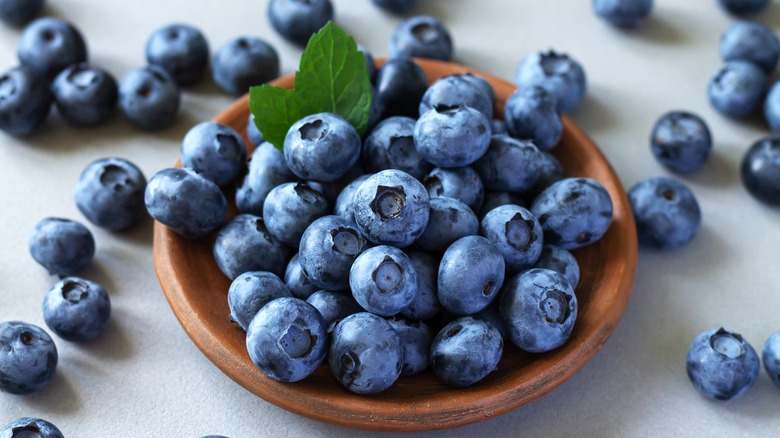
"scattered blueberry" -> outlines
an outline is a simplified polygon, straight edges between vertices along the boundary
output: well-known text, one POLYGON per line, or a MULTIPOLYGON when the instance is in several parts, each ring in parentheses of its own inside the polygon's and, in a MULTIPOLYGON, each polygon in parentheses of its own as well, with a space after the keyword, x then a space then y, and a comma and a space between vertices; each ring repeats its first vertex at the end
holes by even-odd
POLYGON ((375 174, 364 181, 358 188, 354 196, 354 217, 359 230, 373 243, 403 247, 412 244, 423 232, 429 220, 429 197, 424 186, 412 176, 401 171, 390 169, 375 174))
POLYGON ((556 108, 556 98, 539 85, 516 90, 507 101, 505 107, 505 116, 507 131, 511 136, 517 139, 530 140, 540 149, 546 151, 556 146, 560 140, 563 132, 562 120, 556 108))
POLYGON ((220 186, 224 186, 233 182, 242 174, 246 165, 246 148, 243 138, 239 133, 229 126, 213 122, 202 122, 191 128, 184 137, 181 149, 181 157, 183 166, 191 169, 220 186))
POLYGON ((729 61, 711 76, 708 86, 708 93, 709 101, 715 109, 726 116, 735 117, 745 117, 754 111, 763 99, 767 84, 766 74, 758 67, 750 62, 742 61, 729 61))
POLYGON ((415 57, 428 58, 446 61, 452 59, 453 45, 449 32, 439 20, 431 16, 414 16, 403 21, 396 28, 390 40, 390 57, 395 58, 408 58, 415 57))
POLYGON ((64 438, 63 434, 56 426, 49 422, 41 419, 28 417, 23 417, 15 420, 1 428, 0 429, 0 438, 64 438))
POLYGON ((501 253, 494 243, 484 237, 472 235, 464 237, 454 242, 445 252, 440 263, 438 275, 438 297, 443 309, 459 315, 467 315, 475 313, 487 307, 497 295, 503 284, 505 272, 505 262, 501 253))
POLYGON ((344 318, 352 314, 364 311, 350 293, 319 290, 308 297, 306 301, 317 309, 322 316, 328 333, 332 332, 338 322, 344 318))
POLYGON ((76 342, 87 342, 96 338, 105 331, 111 312, 111 303, 108 295, 102 286, 94 282, 79 277, 67 277, 54 285, 46 294, 42 305, 43 317, 48 327, 56 334, 64 340, 76 342))
POLYGON ((39 15, 45 3, 45 0, 0 0, 0 20, 15 26, 21 26, 27 23, 39 15))
POLYGON ((289 262, 286 268, 284 278, 284 283, 291 293, 293 297, 306 300, 312 294, 320 290, 319 287, 311 282, 303 271, 299 261, 299 254, 296 253, 289 262))
POLYGON ((705 331, 697 336, 692 343, 687 355, 686 368, 689 378, 696 389, 705 397, 716 400, 728 400, 739 396, 752 386, 756 379, 760 370, 760 364, 759 359, 753 347, 738 334, 721 329, 705 331))
POLYGON ((707 125, 700 117, 693 113, 682 111, 673 111, 665 114, 657 121, 652 131, 650 140, 652 153, 659 162, 670 170, 681 173, 689 173, 698 169, 707 161, 712 149, 712 137, 707 125))
POLYGON ((123 78, 119 85, 119 104, 122 111, 129 121, 139 128, 151 130, 164 128, 174 124, 180 105, 180 89, 171 76, 165 71, 158 67, 152 66, 147 66, 132 71, 123 78))
POLYGON ((307 116, 296 122, 291 126, 285 138, 284 145, 284 156, 287 164, 292 172, 300 178, 322 182, 333 182, 342 177, 357 161, 360 155, 361 141, 360 136, 352 125, 342 117, 332 113, 320 113, 307 116))
POLYGON ((366 312, 362 312, 348 316, 338 323, 332 333, 328 358, 330 368, 334 375, 345 388, 357 394, 373 394, 383 391, 391 386, 401 374, 403 362, 403 351, 400 337, 390 324, 379 316, 366 312))
POLYGON ((653 0, 593 0, 592 4, 595 12, 598 16, 617 27, 630 28, 637 26, 650 15, 653 7, 653 0))
POLYGON ((598 240, 605 234, 612 222, 613 206, 610 195, 601 184, 591 178, 568 178, 557 182, 546 189, 535 199, 531 206, 530 210, 539 221, 544 231, 544 243, 557 245, 567 249, 574 249, 588 245, 598 240))
POLYGON ((508 204, 497 207, 486 214, 480 224, 480 234, 492 242, 503 256, 508 273, 516 273, 532 267, 537 261, 541 255, 543 243, 543 231, 539 222, 529 210, 516 205, 508 204))
POLYGON ((265 140, 262 134, 259 130, 255 123, 255 116, 251 112, 248 118, 246 132, 249 139, 251 143, 257 147, 263 144, 265 140))
POLYGON ((375 5, 389 12, 400 14, 404 13, 410 10, 417 2, 417 0, 371 0, 375 5))
POLYGON ((146 209, 154 219, 167 226, 178 234, 188 238, 198 238, 209 234, 221 226, 227 215, 227 202, 222 192, 216 184, 189 169, 175 168, 163 170, 152 176, 146 187, 144 198, 146 209))
POLYGON ((85 267, 92 261, 95 251, 95 241, 90 231, 82 224, 73 220, 56 218, 46 218, 36 224, 29 238, 28 245, 30 253, 34 260, 47 269, 51 275, 67 276, 85 267))
POLYGON ((761 201, 770 205, 780 205, 780 137, 770 137, 755 142, 744 156, 741 167, 741 176, 743 184, 752 195, 761 201))
POLYGON ((723 9, 730 13, 737 15, 752 15, 761 12, 770 2, 770 0, 719 0, 719 3, 723 9))
POLYGON ((231 321, 235 322, 246 332, 250 323, 260 309, 269 302, 277 298, 293 296, 290 291, 277 275, 266 271, 249 271, 241 274, 232 281, 228 291, 228 300, 231 321))
POLYGON ((214 243, 213 252, 216 262, 223 273, 232 280, 245 272, 254 271, 268 271, 280 277, 284 274, 285 267, 292 255, 291 251, 268 232, 262 218, 248 214, 240 214, 234 218, 224 227, 219 232, 214 243))
POLYGON ((385 169, 397 169, 408 173, 420 181, 433 166, 425 160, 418 154, 413 137, 415 120, 408 117, 394 116, 381 121, 372 131, 363 144, 362 160, 367 171, 374 173, 385 169))
POLYGON ((77 207, 86 218, 94 224, 112 231, 117 231, 126 229, 139 222, 145 213, 144 200, 144 193, 147 182, 140 169, 130 161, 120 158, 105 158, 94 161, 87 166, 81 174, 74 190, 74 195, 77 207))
POLYGON ((255 365, 266 375, 280 382, 294 382, 302 380, 313 372, 323 361, 327 355, 328 341, 325 324, 318 310, 305 301, 290 297, 281 297, 273 300, 261 308, 248 327, 246 341, 248 352, 255 365))
POLYGON ((455 320, 444 326, 434 339, 431 348, 431 367, 438 378, 448 385, 461 388, 472 385, 483 379, 490 373, 495 370, 503 352, 503 340, 500 334, 492 324, 483 320, 467 316, 455 320))
POLYGON ((333 6, 330 0, 270 0, 268 7, 268 17, 273 28, 284 38, 301 46, 305 46, 312 35, 333 19, 334 13, 333 6))
POLYGON ((411 251, 407 253, 417 274, 417 292, 415 297, 409 305, 401 311, 401 315, 411 319, 422 320, 430 319, 438 314, 441 310, 441 306, 438 300, 437 289, 437 281, 438 275, 439 259, 430 254, 418 251, 411 251))
POLYGON ((387 320, 400 337, 403 351, 403 362, 401 375, 406 376, 417 374, 428 368, 429 362, 430 350, 434 335, 433 331, 423 322, 416 320, 408 320, 399 316, 395 316, 387 320))
POLYGON ((551 245, 544 245, 540 256, 533 268, 548 269, 560 273, 572 287, 572 289, 576 289, 580 278, 580 272, 579 265, 575 257, 567 250, 557 246, 551 245))
POLYGON ((774 332, 767 340, 764 345, 762 353, 762 360, 767 373, 775 384, 780 388, 780 332, 774 332))
POLYGON ((484 187, 480 177, 472 167, 468 166, 453 168, 435 168, 422 180, 431 199, 439 197, 448 197, 461 201, 474 211, 478 211, 483 203, 484 197, 484 187))
POLYGON ((416 123, 414 133, 414 140, 418 153, 429 162, 439 167, 449 168, 466 166, 475 162, 485 153, 490 142, 491 131, 490 122, 484 115, 475 109, 465 106, 450 107, 441 105, 430 110, 421 116, 416 123))
POLYGON ((87 48, 84 40, 79 30, 69 22, 58 18, 46 17, 34 20, 25 27, 20 37, 17 48, 17 54, 22 65, 28 66, 33 70, 51 80, 61 71, 69 65, 87 61, 87 48))
POLYGON ((720 55, 724 61, 732 61, 739 60, 753 63, 762 69, 768 74, 774 70, 780 57, 780 42, 772 29, 755 22, 745 21, 740 21, 732 24, 722 35, 720 41, 720 55))
POLYGON ((526 351, 535 353, 549 351, 559 347, 570 337, 577 316, 578 302, 572 287, 560 273, 546 269, 531 269, 511 278, 503 288, 499 309, 510 336, 514 344, 526 351))
POLYGON ((494 102, 481 86, 476 83, 479 78, 475 76, 457 75, 450 75, 442 78, 436 81, 427 89, 420 102, 419 113, 421 116, 430 110, 434 108, 442 106, 447 107, 468 106, 480 112, 490 121, 493 117, 493 108, 494 102))
POLYGON ((46 79, 27 67, 21 66, 7 71, 0 75, 0 130, 14 136, 25 136, 34 132, 48 116, 53 98, 46 79))
POLYGON ((331 208, 323 194, 304 182, 284 183, 271 190, 265 200, 262 215, 269 233, 286 245, 297 248, 303 234, 311 223, 315 220, 330 213, 331 208))
POLYGON ((455 241, 465 236, 478 234, 479 228, 479 222, 476 216, 469 206, 456 199, 445 197, 435 197, 430 200, 430 215, 428 223, 423 233, 415 242, 416 247, 424 251, 443 252, 455 241))
POLYGON ((283 153, 268 142, 264 142, 256 147, 249 160, 247 173, 240 181, 236 191, 236 206, 240 212, 261 215, 264 202, 269 192, 276 186, 293 180, 295 176, 289 169, 285 161, 283 153))
POLYGON ((428 80, 423 70, 410 59, 390 59, 379 69, 376 79, 376 91, 375 98, 381 109, 381 118, 387 118, 393 116, 403 116, 416 118, 419 114, 419 104, 428 87, 428 80))
POLYGON ((0 323, 0 391, 21 395, 37 392, 44 388, 51 380, 54 374, 58 360, 58 355, 56 347, 50 336, 42 329, 34 325, 16 321, 0 323))
MULTIPOLYGON (((242 36, 232 39, 218 50, 215 54, 212 61, 212 72, 215 83, 226 93, 238 96, 248 93, 250 87, 268 82, 278 77, 280 71, 278 54, 275 49, 262 39, 253 37, 242 36)), ((287 2, 295 2, 295 0, 290 0, 287 2)))
POLYGON ((663 177, 644 179, 630 189, 628 194, 636 223, 639 241, 642 245, 667 250, 675 249, 687 245, 698 233, 701 223, 701 212, 697 201, 692 191, 680 181, 663 177))
POLYGON ((408 256, 400 250, 391 246, 379 245, 366 250, 357 257, 350 270, 349 279, 350 288, 353 296, 360 306, 372 313, 382 316, 391 316, 400 312, 412 302, 417 292, 417 274, 408 256))
POLYGON ((537 147, 530 141, 517 140, 506 135, 495 135, 490 140, 488 149, 480 159, 473 166, 479 175, 486 189, 496 191, 526 192, 532 189, 538 181, 542 164, 541 153, 537 147))
POLYGON ((51 87, 56 105, 59 112, 67 122, 77 126, 92 126, 100 124, 106 121, 113 115, 118 99, 118 89, 117 82, 111 74, 100 68, 84 63, 71 65, 60 72, 54 80, 51 87))
POLYGON ((324 290, 337 291, 349 289, 350 269, 358 255, 365 249, 368 243, 352 220, 339 216, 324 216, 311 223, 302 236, 299 247, 299 262, 303 272, 310 282, 324 290))
POLYGON ((539 52, 529 55, 519 64, 515 78, 515 83, 520 89, 532 87, 538 85, 556 97, 558 111, 570 113, 579 106, 585 94, 586 88, 586 75, 580 64, 575 60, 567 55, 550 50, 546 52, 539 52))
POLYGON ((145 53, 148 64, 159 66, 166 70, 180 86, 189 86, 194 84, 202 77, 208 66, 209 58, 209 46, 203 34, 195 27, 185 24, 170 24, 154 32, 147 42, 145 53))

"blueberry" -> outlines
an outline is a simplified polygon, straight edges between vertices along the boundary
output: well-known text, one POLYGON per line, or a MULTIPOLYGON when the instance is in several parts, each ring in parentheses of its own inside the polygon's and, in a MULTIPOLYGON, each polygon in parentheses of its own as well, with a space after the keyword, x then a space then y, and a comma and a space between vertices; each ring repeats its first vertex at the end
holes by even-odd
POLYGON ((492 135, 508 134, 506 123, 504 121, 496 119, 492 119, 490 123, 491 123, 491 131, 492 135))
POLYGON ((367 170, 373 173, 388 169, 399 169, 421 180, 433 166, 418 154, 413 137, 415 120, 407 117, 395 116, 384 120, 377 125, 363 143, 362 160, 367 170))
POLYGON ((306 300, 312 294, 320 290, 319 287, 311 282, 303 271, 299 261, 299 255, 297 252, 287 265, 284 277, 284 283, 291 293, 293 297, 306 300))
POLYGON ((260 309, 274 299, 284 297, 292 297, 291 293, 278 276, 270 272, 264 271, 249 271, 241 274, 232 281, 228 291, 228 300, 231 321, 236 322, 246 332, 250 323, 260 309))
POLYGON ((355 299, 361 307, 375 314, 383 316, 391 316, 397 314, 412 302, 417 292, 417 274, 408 256, 399 249, 385 245, 381 245, 367 249, 357 257, 350 270, 349 277, 350 288, 355 299))
POLYGON ((722 34, 720 41, 720 54, 724 61, 733 61, 738 60, 751 62, 770 74, 775 68, 780 57, 780 42, 772 29, 755 22, 741 21, 733 24, 722 34))
POLYGON ((430 254, 418 251, 409 251, 408 256, 417 274, 417 292, 415 297, 409 305, 401 311, 401 315, 411 319, 422 320, 429 319, 437 315, 441 311, 441 306, 438 300, 437 287, 438 269, 440 260, 430 254))
POLYGON ((69 65, 87 61, 87 48, 84 40, 79 30, 69 22, 56 18, 46 17, 36 19, 25 27, 20 37, 17 48, 17 54, 21 64, 27 66, 33 70, 51 80, 61 71, 69 65))
POLYGON ((0 438, 64 438, 63 434, 56 426, 49 422, 41 419, 28 417, 23 417, 15 420, 1 428, 0 429, 0 438))
POLYGON ((570 337, 577 315, 578 303, 572 287, 560 273, 546 269, 531 269, 511 278, 503 288, 499 309, 513 343, 525 351, 536 353, 549 351, 559 347, 570 337))
POLYGON ((284 157, 291 171, 300 178, 322 182, 333 182, 342 177, 350 167, 356 163, 360 155, 361 141, 360 136, 352 125, 342 117, 332 113, 319 113, 307 116, 296 122, 291 126, 285 138, 284 145, 284 157))
POLYGON ((345 388, 357 394, 371 394, 383 391, 391 386, 401 374, 403 362, 403 351, 400 337, 388 322, 380 317, 367 312, 362 312, 348 316, 338 323, 332 333, 328 361, 331 371, 345 388))
POLYGON ((701 223, 701 212, 697 201, 692 191, 680 181, 663 177, 656 177, 641 181, 629 190, 629 197, 636 223, 639 241, 642 245, 667 250, 675 249, 687 245, 698 233, 701 223))
POLYGON ((0 20, 15 26, 21 26, 27 23, 40 14, 46 0, 0 0, 0 20))
POLYGON ((489 212, 495 208, 503 205, 512 204, 522 207, 527 207, 525 200, 522 196, 514 192, 496 192, 490 191, 485 193, 485 199, 477 217, 481 220, 489 212))
POLYGON ((472 315, 473 317, 490 323, 500 334, 503 340, 509 339, 509 333, 504 323, 499 310, 500 297, 497 297, 492 303, 482 310, 472 315))
POLYGON ((719 0, 719 3, 723 9, 732 14, 739 15, 750 15, 760 13, 770 2, 770 0, 719 0))
POLYGON ((516 90, 507 101, 505 107, 505 116, 507 131, 514 138, 532 141, 540 149, 546 151, 557 145, 561 138, 563 131, 563 126, 561 118, 556 109, 556 98, 539 85, 516 90))
POLYGON ((7 71, 0 76, 0 130, 14 136, 25 136, 34 132, 48 116, 53 98, 47 81, 28 67, 20 66, 7 71))
POLYGON ((94 161, 87 166, 81 174, 74 190, 74 195, 77 207, 86 218, 94 224, 112 231, 119 231, 130 227, 138 222, 144 215, 144 192, 147 182, 140 169, 130 161, 120 158, 105 158, 94 161))
POLYGON ((538 181, 542 164, 541 151, 530 141, 515 140, 507 135, 495 135, 490 140, 489 147, 483 156, 473 164, 485 187, 489 190, 499 191, 526 192, 532 189, 538 181))
POLYGON ((707 161, 712 149, 712 137, 707 125, 698 115, 683 111, 672 111, 663 115, 656 123, 651 134, 650 141, 652 153, 659 162, 670 170, 681 173, 689 173, 698 169, 707 161))
POLYGON ((28 245, 30 253, 34 260, 47 269, 51 275, 67 276, 87 266, 93 259, 95 251, 95 241, 90 231, 82 224, 73 220, 56 218, 46 218, 36 224, 29 238, 28 245))
POLYGON ((268 142, 264 142, 255 149, 249 159, 247 173, 240 182, 236 191, 236 204, 239 212, 261 215, 264 202, 269 192, 275 187, 283 183, 293 180, 295 176, 289 169, 284 159, 284 154, 268 142))
POLYGON ((449 32, 439 20, 431 16, 414 16, 401 22, 394 31, 390 41, 390 54, 391 58, 412 57, 428 58, 446 61, 452 59, 453 45, 449 32))
POLYGON ((248 352, 255 365, 266 375, 280 382, 294 382, 302 380, 313 372, 323 361, 327 355, 328 340, 325 324, 318 310, 305 301, 290 297, 281 297, 273 300, 261 308, 248 327, 246 341, 248 352))
POLYGON ((55 372, 58 359, 57 349, 51 337, 42 329, 34 325, 16 321, 0 323, 0 391, 22 395, 37 392, 44 388, 51 380, 55 372))
POLYGON ((419 108, 419 113, 421 116, 432 109, 441 106, 449 107, 462 106, 468 106, 480 112, 489 120, 493 118, 493 107, 494 103, 486 92, 476 83, 476 79, 466 79, 469 78, 478 78, 475 76, 454 75, 441 78, 432 84, 426 91, 422 98, 419 108))
POLYGON ((373 83, 377 70, 375 60, 372 54, 362 45, 358 43, 357 49, 363 53, 367 70, 371 81, 373 83))
POLYGON ((705 397, 716 400, 728 400, 739 396, 752 386, 756 379, 760 370, 760 364, 759 359, 753 347, 738 334, 721 329, 702 332, 694 339, 688 352, 686 360, 686 368, 689 378, 696 389, 705 397))
POLYGON ((492 105, 493 107, 497 103, 497 99, 495 91, 493 87, 486 79, 482 77, 469 72, 465 73, 461 73, 454 76, 456 76, 475 85, 483 91, 490 99, 492 105))
POLYGON ((443 309, 459 315, 467 315, 475 313, 487 307, 496 296, 501 288, 504 281, 505 269, 505 262, 501 253, 494 243, 482 236, 466 236, 454 242, 445 252, 440 263, 438 275, 438 297, 443 309))
POLYGON ((414 133, 414 141, 418 152, 422 157, 436 166, 445 168, 466 166, 475 162, 485 153, 490 142, 491 129, 489 120, 478 111, 470 107, 464 106, 451 107, 445 106, 437 106, 422 115, 416 123, 414 133))
POLYGON ((774 332, 767 340, 764 345, 762 353, 762 360, 767 373, 775 384, 780 388, 780 332, 774 332))
POLYGON ((190 25, 182 24, 170 24, 154 32, 147 42, 145 52, 146 59, 149 64, 159 66, 166 70, 180 86, 187 86, 195 84, 203 75, 208 66, 209 58, 209 46, 203 34, 196 28, 190 25))
POLYGON ((541 255, 533 267, 543 269, 548 269, 557 272, 563 276, 572 287, 572 289, 576 289, 580 278, 580 272, 579 265, 575 257, 567 250, 557 246, 551 245, 544 245, 542 249, 541 255))
POLYGON ((364 175, 363 169, 358 160, 354 165, 347 169, 345 174, 335 181, 326 183, 313 181, 306 181, 310 186, 324 194, 326 198, 331 205, 335 205, 335 203, 343 189, 360 177, 364 175))
POLYGON ((483 320, 467 316, 454 320, 442 328, 434 339, 431 348, 431 367, 438 378, 448 385, 456 387, 466 387, 478 382, 495 370, 503 352, 503 341, 500 334, 493 325, 483 320))
POLYGON ((554 156, 547 152, 541 151, 538 163, 540 167, 538 171, 538 176, 535 186, 526 192, 528 199, 533 199, 544 190, 553 184, 561 180, 565 177, 561 164, 554 156))
POLYGON ((264 143, 265 141, 264 137, 255 123, 255 116, 251 112, 248 118, 246 132, 247 136, 252 144, 258 147, 264 143))
POLYGON ((544 231, 544 243, 557 245, 567 249, 573 249, 586 246, 597 241, 605 234, 612 222, 613 206, 610 195, 601 184, 591 178, 568 178, 557 182, 546 189, 535 199, 531 206, 530 210, 539 221, 544 231))
POLYGON ((636 27, 650 15, 653 7, 653 0, 593 0, 592 4, 596 15, 613 25, 618 27, 629 28, 636 27))
POLYGON ((96 338, 105 331, 111 312, 111 303, 108 295, 102 286, 86 279, 75 277, 67 277, 54 285, 46 294, 42 305, 43 317, 48 327, 56 334, 64 340, 75 342, 87 342, 96 338))
POLYGON ((711 105, 718 111, 724 115, 737 118, 749 115, 757 108, 764 96, 767 80, 765 73, 758 67, 750 62, 742 61, 729 61, 711 76, 708 86, 708 95, 711 105))
POLYGON ((413 177, 401 171, 390 169, 375 174, 364 181, 355 193, 354 198, 354 217, 359 230, 373 243, 403 247, 412 244, 423 232, 429 220, 429 197, 423 185, 413 177))
POLYGON ((191 128, 184 137, 181 149, 182 163, 184 167, 189 168, 220 186, 224 186, 233 182, 242 174, 246 164, 246 148, 243 138, 239 133, 229 126, 213 122, 202 122, 191 128))
POLYGON ((328 333, 332 332, 338 322, 350 315, 364 311, 349 293, 320 290, 307 297, 306 301, 317 309, 322 316, 328 333))
POLYGON ((447 169, 435 168, 424 178, 423 182, 431 199, 438 197, 447 197, 459 200, 475 211, 479 211, 484 199, 484 186, 477 172, 470 165, 465 167, 451 168, 447 169))
POLYGON ((376 93, 375 98, 381 109, 381 119, 388 118, 392 116, 403 116, 416 118, 419 113, 419 104, 428 87, 428 80, 423 70, 410 59, 390 59, 379 69, 376 79, 376 93))
POLYGON ((543 243, 543 231, 539 222, 529 210, 516 205, 508 204, 497 207, 486 214, 480 224, 480 234, 493 242, 503 256, 508 273, 516 273, 533 266, 541 255, 543 243))
POLYGON ((156 66, 147 66, 132 71, 123 78, 119 85, 119 104, 122 111, 129 121, 137 127, 150 130, 166 128, 174 123, 180 104, 180 89, 174 80, 167 72, 156 66))
POLYGON ((515 83, 520 89, 532 87, 538 85, 556 97, 558 111, 570 113, 579 106, 585 94, 586 88, 586 75, 580 64, 568 55, 550 50, 546 52, 537 52, 526 57, 518 66, 515 77, 515 83))
POLYGON ((354 197, 355 193, 361 184, 373 174, 365 174, 355 179, 340 192, 335 204, 334 211, 334 215, 341 216, 354 221, 354 197))
POLYGON ((250 87, 266 83, 278 77, 280 71, 278 54, 274 48, 265 41, 259 38, 243 36, 232 39, 218 50, 214 55, 212 62, 212 72, 215 83, 226 93, 238 96, 248 93, 250 87))
POLYGON ((764 116, 771 129, 775 133, 780 133, 780 82, 776 82, 770 89, 766 97, 763 108, 764 116))
POLYGON ((430 217, 427 225, 421 236, 416 240, 415 245, 420 249, 427 251, 443 252, 454 242, 462 237, 478 234, 479 228, 479 221, 471 209, 461 201, 447 197, 437 197, 430 200, 430 217))
POLYGON ((330 213, 331 209, 323 194, 304 182, 284 183, 271 190, 265 200, 263 210, 263 216, 268 232, 284 244, 293 247, 298 247, 301 237, 310 224, 315 220, 330 213))
POLYGON ((333 291, 348 290, 350 269, 356 258, 366 247, 368 243, 352 220, 339 216, 325 216, 314 221, 306 230, 301 239, 299 247, 299 262, 303 272, 310 282, 322 289, 333 291))
POLYGON ((118 99, 118 89, 117 82, 111 74, 100 68, 84 63, 70 65, 57 75, 52 84, 52 89, 56 105, 59 112, 68 123, 78 126, 92 126, 100 124, 106 121, 113 115, 118 99))
POLYGON ((417 0, 371 0, 375 5, 389 12, 397 14, 401 14, 406 12, 410 10, 417 2, 417 0))
POLYGON ((273 28, 284 38, 301 46, 305 46, 312 35, 333 19, 334 13, 333 5, 330 0, 270 0, 268 7, 268 18, 273 28))
POLYGON ((770 137, 755 142, 744 156, 741 167, 741 175, 742 181, 749 193, 759 200, 770 205, 780 205, 780 137, 770 137))
POLYGON ((292 255, 290 250, 269 233, 262 218, 248 214, 240 214, 232 219, 228 224, 219 231, 213 246, 213 253, 218 266, 225 275, 232 280, 245 272, 254 271, 268 271, 280 277, 284 274, 285 267, 292 255))
POLYGON ((209 234, 221 226, 227 215, 227 202, 222 192, 216 184, 189 169, 175 168, 163 170, 152 176, 146 187, 144 198, 146 209, 153 218, 172 229, 176 233, 187 238, 198 238, 209 234))
POLYGON ((417 374, 428 368, 429 362, 430 350, 434 335, 433 331, 424 322, 413 320, 409 320, 395 316, 387 320, 400 337, 403 351, 403 362, 401 375, 406 376, 417 374))

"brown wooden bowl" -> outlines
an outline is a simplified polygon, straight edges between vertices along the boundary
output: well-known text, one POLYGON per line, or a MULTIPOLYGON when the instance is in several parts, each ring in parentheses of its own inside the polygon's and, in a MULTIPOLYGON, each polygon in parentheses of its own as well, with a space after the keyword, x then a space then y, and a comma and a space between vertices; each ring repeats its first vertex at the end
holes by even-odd
MULTIPOLYGON (((284 409, 316 420, 354 428, 388 431, 417 431, 447 428, 481 421, 506 412, 548 393, 576 372, 602 347, 615 328, 626 306, 633 284, 637 261, 637 240, 634 221, 626 194, 617 176, 597 147, 570 119, 564 117, 564 135, 553 153, 561 162, 566 174, 594 178, 606 187, 614 203, 614 222, 601 241, 574 252, 581 269, 581 279, 576 291, 580 311, 571 337, 565 345, 551 352, 540 354, 528 354, 508 343, 496 370, 479 383, 464 389, 450 388, 439 382, 431 371, 410 377, 402 377, 387 391, 371 396, 361 396, 346 391, 333 376, 325 363, 312 375, 297 383, 280 383, 267 377, 255 367, 247 353, 244 334, 230 321, 226 295, 231 281, 221 273, 212 255, 213 237, 196 240, 182 238, 160 223, 154 225, 154 264, 163 290, 175 314, 185 331, 206 356, 227 375, 254 394, 284 409)), ((417 60, 431 81, 453 73, 471 72, 486 78, 495 89, 498 99, 496 113, 502 115, 504 104, 516 87, 503 80, 464 66, 436 61, 417 60)), ((248 99, 245 95, 214 119, 244 133, 249 113, 248 99)), ((292 88, 293 75, 274 80, 274 85, 292 88)), ((235 215, 235 205, 230 192, 231 215, 235 215)))

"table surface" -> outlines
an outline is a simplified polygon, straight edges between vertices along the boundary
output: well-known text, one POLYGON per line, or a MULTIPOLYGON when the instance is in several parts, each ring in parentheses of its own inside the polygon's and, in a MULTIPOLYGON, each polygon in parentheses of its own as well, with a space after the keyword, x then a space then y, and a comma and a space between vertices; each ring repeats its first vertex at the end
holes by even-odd
MULTIPOLYGON (((710 108, 705 93, 708 77, 721 63, 718 54, 719 35, 734 19, 720 10, 715 1, 657 1, 651 18, 635 31, 620 31, 595 18, 588 0, 517 1, 422 0, 414 12, 437 16, 452 30, 456 60, 510 80, 518 62, 529 52, 551 48, 570 53, 582 63, 588 74, 588 95, 573 117, 603 149, 627 188, 642 178, 668 174, 651 156, 647 138, 656 119, 667 110, 684 109, 699 113, 709 124, 714 137, 714 154, 702 170, 684 179, 695 192, 703 210, 703 228, 690 246, 674 252, 641 251, 634 292, 621 322, 606 345, 579 373, 543 398, 489 421, 431 435, 438 436, 552 436, 751 436, 776 434, 780 426, 780 393, 763 370, 753 388, 736 401, 712 402, 698 395, 685 374, 685 355, 692 339, 702 331, 722 326, 740 333, 759 351, 768 335, 780 328, 780 272, 777 268, 780 211, 756 203, 740 185, 738 167, 746 148, 769 131, 759 118, 738 122, 722 117, 710 108)), ((89 224, 98 244, 94 263, 80 274, 104 285, 112 297, 113 313, 107 332, 92 344, 78 345, 56 339, 61 360, 54 380, 41 393, 22 397, 0 393, 0 425, 22 416, 38 416, 54 422, 69 437, 129 436, 192 437, 217 433, 234 438, 260 436, 341 436, 352 431, 299 417, 257 398, 221 373, 190 341, 171 312, 153 272, 151 219, 126 233, 112 234, 89 224)), ((182 136, 193 124, 210 119, 232 101, 208 79, 183 94, 182 109, 175 126, 154 134, 136 130, 118 115, 104 127, 80 130, 66 125, 54 112, 40 133, 19 140, 0 133, 0 197, 4 204, 0 229, 0 321, 22 320, 44 326, 40 309, 42 297, 55 280, 27 255, 27 238, 35 222, 50 215, 82 220, 71 193, 80 171, 95 158, 120 155, 138 164, 148 177, 176 161, 182 136)), ((188 22, 202 29, 214 49, 239 34, 265 37, 279 51, 284 75, 295 71, 301 51, 276 35, 266 20, 266 1, 232 1, 228 11, 224 1, 146 0, 50 0, 46 13, 73 21, 87 38, 91 61, 120 77, 142 64, 145 41, 154 30, 172 22, 188 22)), ((336 21, 377 56, 387 56, 389 36, 401 18, 384 13, 366 0, 335 0, 336 21)), ((15 49, 19 31, 0 25, 0 70, 16 65, 15 49)), ((757 20, 779 29, 780 4, 775 3, 757 20)))

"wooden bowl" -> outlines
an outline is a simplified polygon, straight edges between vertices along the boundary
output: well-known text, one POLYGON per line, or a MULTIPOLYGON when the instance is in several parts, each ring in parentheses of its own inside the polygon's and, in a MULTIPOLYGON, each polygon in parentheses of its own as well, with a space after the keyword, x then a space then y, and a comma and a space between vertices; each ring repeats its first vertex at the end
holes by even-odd
MULTIPOLYGON (((298 383, 280 383, 268 378, 252 364, 245 345, 245 335, 230 321, 226 295, 231 282, 219 269, 212 255, 213 238, 190 240, 180 237, 158 222, 154 227, 154 264, 163 290, 175 314, 185 331, 206 356, 227 375, 251 392, 284 409, 316 420, 354 428, 387 431, 417 431, 447 428, 482 421, 506 412, 548 393, 580 369, 605 343, 620 319, 632 290, 637 260, 637 240, 634 221, 626 194, 617 176, 597 147, 570 119, 564 117, 564 135, 553 153, 561 162, 566 174, 594 178, 606 187, 614 203, 614 221, 602 241, 574 252, 581 269, 581 279, 576 291, 579 304, 579 312, 572 336, 564 346, 544 354, 525 353, 507 342, 503 356, 496 370, 481 382, 464 389, 450 388, 439 382, 431 371, 410 377, 401 377, 388 391, 370 396, 359 396, 344 389, 333 376, 325 363, 312 375, 298 383)), ((498 98, 496 114, 502 115, 504 104, 516 87, 502 80, 467 67, 437 61, 417 60, 431 81, 453 73, 471 72, 486 78, 495 89, 498 98)), ((245 95, 214 119, 244 133, 249 113, 248 99, 245 95)), ((292 88, 293 75, 275 80, 274 85, 292 88)), ((228 193, 231 205, 231 216, 236 213, 232 193, 228 193)))

